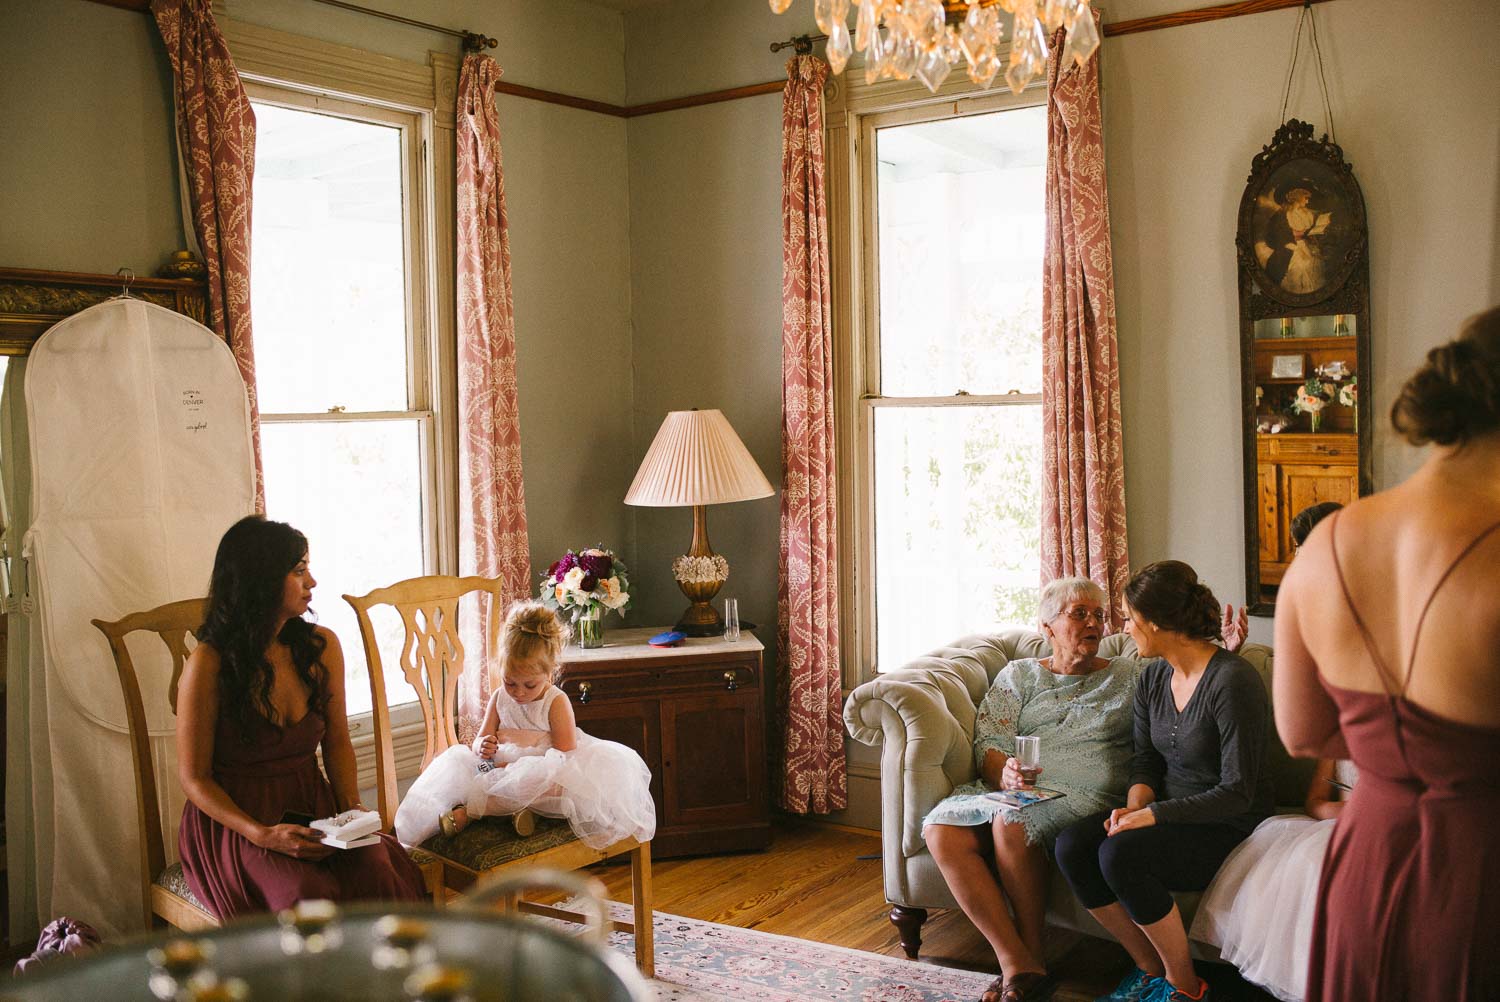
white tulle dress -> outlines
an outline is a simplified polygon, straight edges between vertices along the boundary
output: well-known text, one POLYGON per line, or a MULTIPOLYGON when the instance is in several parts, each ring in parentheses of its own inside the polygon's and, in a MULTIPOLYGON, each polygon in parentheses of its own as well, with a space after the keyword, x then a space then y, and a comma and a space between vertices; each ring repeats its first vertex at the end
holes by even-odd
POLYGON ((637 753, 622 744, 593 737, 578 729, 575 750, 563 752, 551 747, 549 713, 554 700, 567 697, 555 686, 534 701, 519 704, 501 689, 493 695, 500 728, 539 731, 545 739, 537 746, 501 743, 493 757, 494 769, 481 772, 481 758, 468 746, 456 745, 439 755, 415 781, 398 808, 395 821, 397 837, 407 845, 421 844, 440 830, 440 815, 462 804, 470 818, 512 814, 527 808, 540 815, 566 819, 580 840, 598 850, 628 837, 644 842, 652 838, 656 827, 655 807, 650 793, 650 771, 637 753))
MULTIPOLYGON (((1298 815, 1276 815, 1263 821, 1226 860, 1200 902, 1189 936, 1218 947, 1224 960, 1234 965, 1245 979, 1264 988, 1285 1002, 1297 1002, 1305 997, 1314 916, 1324 856, 1337 821, 1298 815)), ((1352 786, 1358 774, 1351 762, 1339 761, 1334 769, 1337 780, 1352 786)))

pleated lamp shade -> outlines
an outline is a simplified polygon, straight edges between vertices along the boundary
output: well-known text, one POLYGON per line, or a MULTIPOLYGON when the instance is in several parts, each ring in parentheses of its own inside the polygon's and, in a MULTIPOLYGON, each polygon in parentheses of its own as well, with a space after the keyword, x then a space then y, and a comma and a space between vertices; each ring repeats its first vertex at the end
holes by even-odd
POLYGON ((686 506, 709 505, 750 500, 770 496, 774 490, 720 410, 669 411, 624 499, 627 504, 639 506, 686 506))

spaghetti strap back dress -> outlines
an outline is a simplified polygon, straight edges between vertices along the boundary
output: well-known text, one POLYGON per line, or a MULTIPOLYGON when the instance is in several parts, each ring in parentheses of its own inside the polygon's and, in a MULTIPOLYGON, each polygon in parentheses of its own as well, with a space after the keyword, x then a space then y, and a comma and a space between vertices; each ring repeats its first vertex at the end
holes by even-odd
MULTIPOLYGON (((1439 715, 1408 700, 1405 694, 1413 672, 1422 670, 1416 654, 1431 595, 1419 621, 1406 676, 1393 677, 1353 603, 1338 558, 1336 512, 1332 528, 1335 565, 1348 607, 1388 691, 1381 693, 1353 691, 1322 683, 1339 710, 1340 725, 1360 779, 1338 820, 1323 865, 1309 966, 1307 1002, 1398 999, 1410 1002, 1489 1002, 1500 998, 1500 894, 1500 729, 1466 724, 1439 715)), ((1481 541, 1500 528, 1497 523, 1478 536, 1448 568, 1432 595, 1481 541)))
MULTIPOLYGON (((321 862, 305 861, 259 847, 187 802, 179 831, 179 853, 187 882, 196 896, 221 920, 281 909, 306 899, 419 901, 427 897, 421 872, 393 837, 384 834, 377 845, 335 851, 321 862)), ((289 811, 325 818, 338 813, 333 790, 317 763, 316 753, 325 731, 324 716, 311 710, 297 722, 279 729, 258 716, 247 736, 221 712, 215 729, 213 776, 237 806, 261 824, 274 825, 289 811)))

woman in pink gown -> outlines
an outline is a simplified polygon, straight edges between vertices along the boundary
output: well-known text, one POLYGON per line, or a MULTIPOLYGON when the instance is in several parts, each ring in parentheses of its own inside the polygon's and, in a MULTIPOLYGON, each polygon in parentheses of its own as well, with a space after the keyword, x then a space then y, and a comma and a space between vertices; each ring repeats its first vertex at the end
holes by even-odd
POLYGON ((345 712, 343 656, 336 636, 304 619, 316 583, 308 569, 306 537, 289 526, 253 515, 233 525, 222 539, 216 555, 206 617, 181 678, 177 707, 179 772, 187 798, 179 834, 179 851, 188 885, 221 920, 283 908, 306 898, 420 900, 425 897, 423 876, 392 837, 361 849, 336 850, 322 844, 318 832, 286 818, 289 813, 317 819, 359 806, 357 772, 345 712), (331 782, 319 767, 316 754, 320 746, 331 782))
POLYGON ((1338 820, 1323 865, 1310 959, 1308 1002, 1400 999, 1406 1002, 1477 1002, 1500 999, 1500 847, 1500 640, 1500 536, 1500 308, 1470 319, 1458 340, 1434 349, 1399 395, 1392 412, 1394 427, 1412 443, 1437 446, 1424 464, 1406 483, 1359 501, 1324 521, 1301 548, 1281 587, 1276 618, 1275 708, 1278 730, 1292 754, 1354 759, 1361 777, 1338 820))

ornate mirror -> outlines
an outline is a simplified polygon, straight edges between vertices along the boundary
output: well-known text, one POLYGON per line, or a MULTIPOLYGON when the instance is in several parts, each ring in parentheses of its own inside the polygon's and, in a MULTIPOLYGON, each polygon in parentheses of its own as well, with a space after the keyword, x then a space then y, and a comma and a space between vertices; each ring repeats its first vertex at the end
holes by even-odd
POLYGON ((1241 346, 1246 545, 1247 602, 1253 615, 1272 615, 1278 586, 1294 552, 1291 520, 1302 510, 1324 501, 1345 504, 1370 491, 1369 320, 1368 243, 1362 192, 1340 148, 1325 136, 1315 141, 1311 124, 1289 119, 1255 158, 1240 205, 1236 238, 1241 346))

